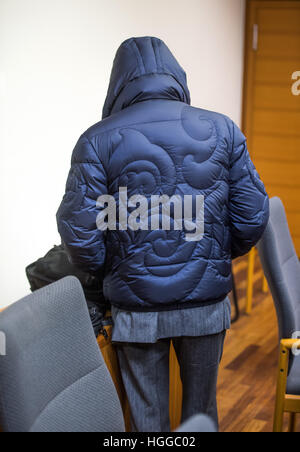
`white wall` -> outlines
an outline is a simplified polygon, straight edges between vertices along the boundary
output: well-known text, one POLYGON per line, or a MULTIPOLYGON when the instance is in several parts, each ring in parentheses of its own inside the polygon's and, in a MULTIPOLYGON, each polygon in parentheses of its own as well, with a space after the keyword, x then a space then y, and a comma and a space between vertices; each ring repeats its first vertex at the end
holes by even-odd
POLYGON ((0 277, 0 306, 4 306, 30 292, 24 271, 25 266, 44 254, 52 245, 60 242, 56 229, 55 214, 63 194, 72 150, 80 134, 88 127, 100 119, 112 62, 116 49, 123 40, 132 36, 155 35, 165 40, 187 72, 193 105, 224 112, 239 124, 241 115, 241 104, 244 24, 244 0, 13 0, 0 0, 0 173, 1 205, 0 228, 1 246, 0 277))

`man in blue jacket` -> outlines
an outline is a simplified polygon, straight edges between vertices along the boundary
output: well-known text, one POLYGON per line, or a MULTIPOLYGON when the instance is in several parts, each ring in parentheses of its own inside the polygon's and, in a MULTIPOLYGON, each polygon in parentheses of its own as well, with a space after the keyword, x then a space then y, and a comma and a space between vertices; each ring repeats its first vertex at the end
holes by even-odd
POLYGON ((207 413, 217 422, 216 383, 226 330, 230 328, 230 306, 227 296, 231 289, 231 260, 246 253, 259 241, 269 219, 268 196, 249 156, 245 138, 237 126, 226 116, 190 106, 190 96, 185 73, 165 44, 156 37, 129 38, 119 48, 115 58, 101 122, 93 126, 81 136, 73 152, 72 163, 65 194, 57 215, 58 227, 64 244, 73 263, 90 272, 104 274, 103 289, 105 297, 111 304, 114 323, 113 340, 116 344, 123 378, 130 404, 133 431, 169 431, 169 349, 172 340, 179 361, 183 386, 182 422, 195 413, 207 413))

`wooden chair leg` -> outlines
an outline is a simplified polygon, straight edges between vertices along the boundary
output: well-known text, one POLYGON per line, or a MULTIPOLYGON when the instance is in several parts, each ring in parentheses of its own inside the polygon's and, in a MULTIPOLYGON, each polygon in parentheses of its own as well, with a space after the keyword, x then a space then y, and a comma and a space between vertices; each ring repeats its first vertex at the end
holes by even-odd
POLYGON ((252 248, 248 256, 248 264, 247 281, 247 285, 246 306, 246 314, 251 314, 252 310, 253 287, 254 272, 255 258, 255 252, 256 254, 255 248, 252 248))
POLYGON ((289 427, 288 430, 290 433, 294 433, 296 431, 297 415, 296 413, 290 413, 289 423, 289 427))
POLYGON ((277 386, 276 398, 274 420, 274 425, 273 432, 283 432, 283 422, 285 401, 286 389, 288 370, 289 350, 281 344, 280 349, 279 365, 278 369, 277 386))
POLYGON ((268 283, 266 278, 264 277, 266 276, 263 276, 262 291, 263 293, 267 293, 268 291, 268 283))

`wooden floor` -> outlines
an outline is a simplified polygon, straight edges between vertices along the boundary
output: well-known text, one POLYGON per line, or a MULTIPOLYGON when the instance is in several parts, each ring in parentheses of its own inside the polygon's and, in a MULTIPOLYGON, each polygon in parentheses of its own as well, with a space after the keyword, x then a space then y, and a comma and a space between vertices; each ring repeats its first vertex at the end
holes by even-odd
POLYGON ((272 432, 276 380, 276 373, 278 357, 278 337, 276 315, 271 296, 269 292, 266 294, 262 293, 262 270, 257 256, 255 274, 254 301, 253 313, 249 316, 245 316, 245 301, 247 260, 241 259, 234 264, 235 278, 241 310, 241 317, 228 334, 226 339, 223 358, 220 372, 218 394, 220 425, 220 432, 272 432))

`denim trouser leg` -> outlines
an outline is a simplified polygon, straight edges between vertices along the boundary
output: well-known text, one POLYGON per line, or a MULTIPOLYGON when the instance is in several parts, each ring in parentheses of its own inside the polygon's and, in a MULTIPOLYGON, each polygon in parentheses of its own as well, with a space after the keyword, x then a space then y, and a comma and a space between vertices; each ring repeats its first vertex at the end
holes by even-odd
MULTIPOLYGON (((128 396, 131 413, 132 430, 142 432, 170 432, 169 407, 169 361, 170 339, 164 339, 153 344, 121 343, 117 345, 118 354, 123 381, 128 396)), ((202 413, 207 414, 218 424, 216 393, 217 380, 219 364, 222 356, 225 335, 225 331, 216 335, 196 337, 181 337, 172 339, 180 366, 183 389, 182 422, 194 414, 202 413)))
POLYGON ((170 339, 161 340, 154 344, 148 344, 126 343, 116 345, 121 371, 123 381, 129 402, 131 414, 131 423, 132 431, 143 432, 170 432, 169 407, 169 361, 170 339))
POLYGON ((200 413, 206 414, 212 418, 218 428, 218 417, 216 391, 219 366, 222 357, 224 341, 226 332, 224 332, 214 335, 199 337, 185 337, 173 339, 173 343, 180 366, 180 370, 183 387, 182 422, 194 415, 200 413))

